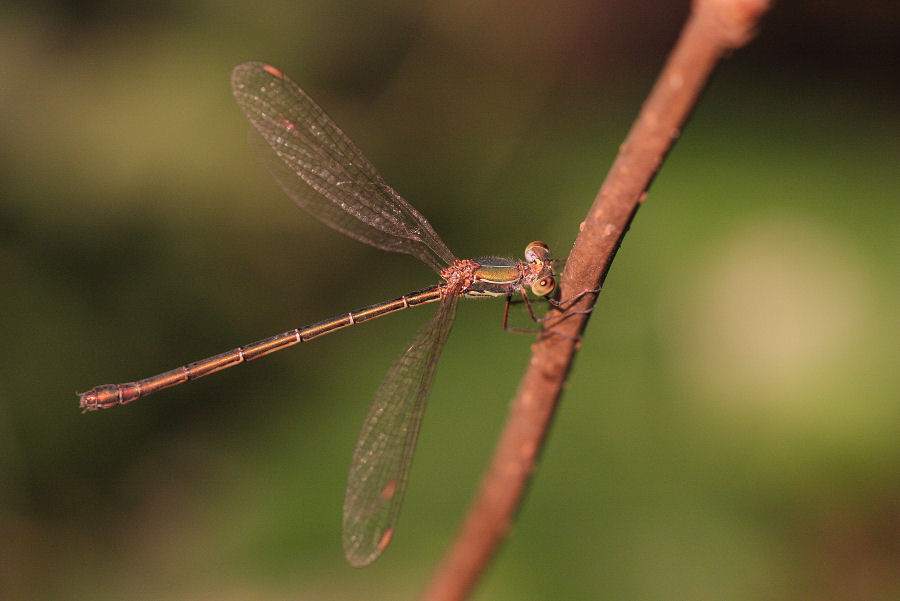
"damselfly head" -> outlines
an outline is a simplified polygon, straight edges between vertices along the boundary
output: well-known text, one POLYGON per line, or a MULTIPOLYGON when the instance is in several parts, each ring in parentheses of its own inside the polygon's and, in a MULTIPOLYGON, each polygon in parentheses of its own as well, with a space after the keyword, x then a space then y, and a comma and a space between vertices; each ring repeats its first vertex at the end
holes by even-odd
POLYGON ((549 248, 546 243, 539 241, 534 241, 527 245, 524 255, 529 267, 531 273, 530 282, 530 286, 533 293, 537 296, 546 296, 552 293, 556 288, 556 281, 552 266, 549 248))

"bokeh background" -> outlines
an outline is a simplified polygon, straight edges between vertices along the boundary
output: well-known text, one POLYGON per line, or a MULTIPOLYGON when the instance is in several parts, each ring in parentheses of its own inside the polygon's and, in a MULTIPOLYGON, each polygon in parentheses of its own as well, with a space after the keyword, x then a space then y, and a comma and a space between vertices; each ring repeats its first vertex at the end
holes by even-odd
MULTIPOLYGON (((230 96, 229 71, 245 59, 265 60, 283 69, 325 107, 403 195, 425 213, 458 256, 520 255, 527 241, 543 238, 562 257, 687 14, 687 2, 325 2, 10 2, 0 6, 0 274, 0 598, 5 600, 400 599, 415 597, 452 537, 474 492, 529 354, 529 338, 500 330, 500 303, 465 302, 440 365, 397 534, 383 558, 363 571, 346 566, 340 548, 340 511, 349 457, 369 400, 388 366, 430 310, 408 311, 107 412, 80 415, 74 393, 100 383, 132 380, 433 283, 433 274, 409 257, 372 250, 330 231, 294 207, 260 169, 246 141, 247 124, 230 96)), ((754 43, 725 61, 650 191, 607 280, 537 473, 512 535, 476 592, 475 599, 900 599, 900 415, 898 259, 900 129, 896 3, 778 3, 754 43)))

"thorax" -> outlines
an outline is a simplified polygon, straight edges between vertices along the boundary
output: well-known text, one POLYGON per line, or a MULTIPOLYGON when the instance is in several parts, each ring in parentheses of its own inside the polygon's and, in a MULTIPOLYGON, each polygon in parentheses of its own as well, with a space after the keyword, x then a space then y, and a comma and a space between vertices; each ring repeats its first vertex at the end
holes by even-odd
POLYGON ((498 257, 482 257, 474 260, 479 264, 474 274, 474 280, 465 292, 465 296, 472 298, 492 297, 505 296, 512 292, 516 291, 522 287, 523 272, 521 263, 498 257))

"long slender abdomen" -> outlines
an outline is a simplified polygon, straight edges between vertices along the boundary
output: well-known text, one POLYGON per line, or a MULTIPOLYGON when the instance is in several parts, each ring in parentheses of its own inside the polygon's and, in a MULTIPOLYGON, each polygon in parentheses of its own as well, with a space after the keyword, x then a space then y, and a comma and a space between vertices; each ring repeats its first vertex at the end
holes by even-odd
POLYGON ((282 333, 256 342, 134 382, 101 385, 79 395, 81 409, 89 411, 123 405, 157 391, 208 375, 335 331, 353 325, 411 307, 437 301, 443 293, 439 285, 431 287, 385 302, 375 304, 346 314, 282 333))

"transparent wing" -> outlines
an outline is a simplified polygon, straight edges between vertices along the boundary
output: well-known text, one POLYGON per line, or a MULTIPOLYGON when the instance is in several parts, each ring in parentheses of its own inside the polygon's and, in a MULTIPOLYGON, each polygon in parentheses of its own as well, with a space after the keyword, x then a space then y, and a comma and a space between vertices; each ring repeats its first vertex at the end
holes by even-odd
POLYGON ((406 350, 394 363, 377 391, 364 422, 352 458, 343 508, 343 545, 346 558, 351 565, 361 567, 375 560, 389 543, 400 511, 422 418, 438 360, 454 321, 458 296, 450 295, 444 298, 432 319, 418 330, 406 350))
POLYGON ((357 147, 317 104, 292 81, 275 68, 259 62, 247 62, 234 68, 231 79, 234 97, 264 143, 255 143, 260 158, 287 195, 314 217, 343 234, 383 250, 407 253, 417 257, 437 272, 456 259, 424 217, 389 186, 357 147))

